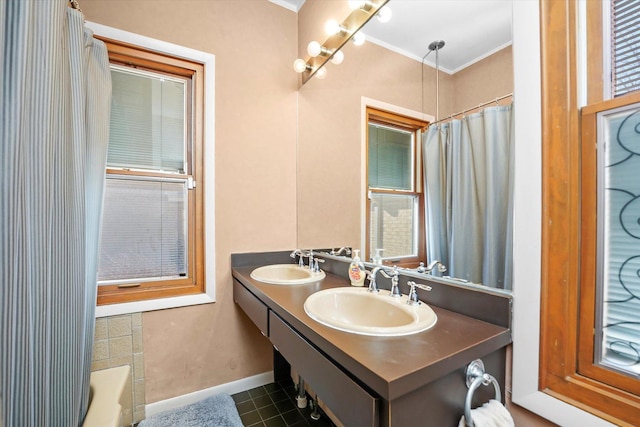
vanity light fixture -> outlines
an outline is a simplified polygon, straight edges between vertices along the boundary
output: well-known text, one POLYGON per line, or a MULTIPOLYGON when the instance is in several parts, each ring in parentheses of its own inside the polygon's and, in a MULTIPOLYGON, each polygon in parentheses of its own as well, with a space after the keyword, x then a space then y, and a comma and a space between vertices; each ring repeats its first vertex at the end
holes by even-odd
POLYGON ((369 10, 374 6, 373 2, 365 0, 349 0, 348 2, 349 6, 352 10, 359 9, 369 10))
POLYGON ((325 78, 327 74, 327 70, 326 67, 322 67, 316 71, 315 76, 319 79, 323 79, 325 78))
POLYGON ((296 59, 293 66, 295 71, 298 73, 302 73, 306 71, 311 71, 311 66, 310 66, 302 59, 296 59))
MULTIPOLYGON (((326 74, 325 64, 330 60, 335 64, 340 64, 344 59, 344 55, 340 50, 349 40, 353 40, 356 45, 364 44, 365 36, 358 31, 383 8, 391 0, 367 0, 350 2, 354 8, 342 23, 332 20, 327 23, 325 29, 329 35, 328 39, 323 43, 312 41, 307 47, 307 52, 309 56, 306 60, 298 59, 294 61, 294 70, 302 75, 302 85, 315 75, 322 79, 326 74)), ((390 12, 383 12, 384 16, 390 17, 390 12)))
POLYGON ((360 32, 354 34, 352 38, 353 43, 357 46, 361 46, 365 42, 366 38, 364 34, 360 32))
POLYGON ((383 6, 376 15, 379 21, 383 23, 389 22, 392 16, 392 9, 387 6, 383 6))
POLYGON ((313 41, 308 44, 307 49, 307 53, 312 57, 316 57, 322 53, 325 54, 329 52, 321 46, 317 41, 313 41))
POLYGON ((344 55, 342 51, 332 52, 321 45, 317 41, 313 41, 308 44, 307 51, 310 56, 314 58, 320 55, 326 56, 327 57, 331 56, 331 62, 337 65, 343 62, 344 58, 344 55))
POLYGON ((332 19, 325 24, 325 31, 330 37, 339 33, 344 34, 348 34, 349 30, 345 27, 339 24, 336 20, 332 19))
MULTIPOLYGON (((335 20, 329 20, 325 26, 326 33, 330 36, 339 35, 350 36, 355 45, 361 46, 365 41, 365 36, 360 32, 355 32, 351 31, 343 25, 338 24, 335 20)), ((313 56, 310 52, 308 53, 313 56)))
MULTIPOLYGON (((299 73, 309 72, 313 71, 311 66, 306 62, 302 59, 296 59, 294 62, 294 70, 299 73)), ((322 79, 326 77, 327 71, 325 67, 323 67, 317 70, 316 70, 314 74, 317 78, 322 79)))
POLYGON ((338 65, 342 63, 344 59, 344 55, 342 51, 340 50, 336 52, 335 52, 331 60, 332 63, 338 65))

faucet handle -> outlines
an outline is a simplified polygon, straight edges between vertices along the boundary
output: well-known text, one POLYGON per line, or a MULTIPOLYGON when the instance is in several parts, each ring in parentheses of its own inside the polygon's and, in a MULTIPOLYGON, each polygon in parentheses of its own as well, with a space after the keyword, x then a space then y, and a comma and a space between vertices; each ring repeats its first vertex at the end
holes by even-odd
POLYGON ((299 256, 298 262, 298 266, 302 268, 303 266, 304 268, 304 261, 303 259, 305 255, 303 251, 299 249, 295 249, 295 250, 291 252, 290 257, 294 259, 295 261, 295 257, 298 256, 299 256))
MULTIPOLYGON (((311 271, 314 273, 319 273, 320 271, 319 263, 324 263, 325 261, 324 259, 316 258, 313 260, 311 271)), ((311 266, 311 263, 310 264, 311 266)))
POLYGON ((402 295, 399 289, 399 274, 398 267, 394 265, 391 275, 391 285, 390 296, 394 298, 400 298, 402 295))
POLYGON ((419 284, 413 281, 408 281, 407 283, 410 287, 409 297, 407 303, 408 304, 414 306, 422 304, 418 297, 417 293, 416 288, 419 288, 427 291, 431 291, 433 289, 427 285, 419 284))
POLYGON ((377 271, 375 269, 371 271, 365 270, 364 270, 367 277, 368 277, 369 281, 368 292, 375 293, 379 293, 380 291, 377 285, 376 280, 376 273, 377 271))

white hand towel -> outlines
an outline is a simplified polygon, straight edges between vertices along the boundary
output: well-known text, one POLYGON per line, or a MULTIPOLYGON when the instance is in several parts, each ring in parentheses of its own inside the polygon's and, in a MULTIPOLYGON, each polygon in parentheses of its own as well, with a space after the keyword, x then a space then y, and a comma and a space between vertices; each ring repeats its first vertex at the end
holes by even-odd
MULTIPOLYGON (((507 409, 498 401, 494 399, 480 407, 471 410, 471 416, 475 427, 514 427, 515 425, 511 416, 507 409)), ((459 427, 466 427, 465 418, 464 415, 460 418, 459 427)))

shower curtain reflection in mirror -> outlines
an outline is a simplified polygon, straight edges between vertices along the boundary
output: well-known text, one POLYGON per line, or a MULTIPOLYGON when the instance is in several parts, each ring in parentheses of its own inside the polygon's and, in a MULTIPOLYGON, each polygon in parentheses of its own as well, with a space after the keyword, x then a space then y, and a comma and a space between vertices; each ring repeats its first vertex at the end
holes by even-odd
POLYGON ((511 289, 512 251, 513 163, 513 104, 506 106, 489 107, 478 113, 442 124, 432 125, 423 137, 423 161, 425 185, 425 204, 427 255, 429 260, 441 260, 448 268, 447 275, 502 289, 511 289))

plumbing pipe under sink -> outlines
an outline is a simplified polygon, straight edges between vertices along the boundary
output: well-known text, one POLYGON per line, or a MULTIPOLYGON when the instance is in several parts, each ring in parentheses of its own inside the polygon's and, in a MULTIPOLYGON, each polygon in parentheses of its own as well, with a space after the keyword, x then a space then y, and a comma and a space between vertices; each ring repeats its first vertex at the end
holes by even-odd
POLYGON ((298 388, 298 395, 296 396, 296 400, 298 408, 306 408, 307 406, 307 400, 303 378, 299 375, 298 388))

